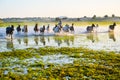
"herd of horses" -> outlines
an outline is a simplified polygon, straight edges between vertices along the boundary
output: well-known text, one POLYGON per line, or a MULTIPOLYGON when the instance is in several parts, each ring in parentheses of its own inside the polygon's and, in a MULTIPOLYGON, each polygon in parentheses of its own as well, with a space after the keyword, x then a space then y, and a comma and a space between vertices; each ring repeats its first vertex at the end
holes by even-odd
MULTIPOLYGON (((59 23, 54 26, 56 27, 53 27, 54 34, 55 33, 60 33, 62 31, 63 32, 67 32, 65 33, 70 32, 74 33, 74 24, 73 22, 71 26, 70 26, 67 24, 63 27, 60 21, 59 23)), ((41 28, 38 28, 38 24, 35 24, 35 25, 34 29, 33 29, 35 33, 41 32, 40 33, 44 34, 44 33, 46 29, 49 33, 50 28, 49 23, 47 27, 46 28, 44 24, 41 28)), ((8 36, 12 39, 13 39, 12 34, 13 36, 14 29, 14 25, 12 25, 6 28, 6 36, 8 36)), ((98 23, 97 25, 93 24, 91 26, 87 26, 86 29, 86 30, 88 33, 95 32, 96 32, 96 30, 98 26, 98 23)), ((28 31, 28 27, 29 26, 25 25, 24 26, 22 29, 20 25, 18 25, 18 27, 16 29, 19 34, 21 31, 25 33, 29 32, 28 31)), ((116 25, 115 21, 112 25, 109 25, 109 31, 108 29, 109 32, 114 31, 114 29, 116 25)))

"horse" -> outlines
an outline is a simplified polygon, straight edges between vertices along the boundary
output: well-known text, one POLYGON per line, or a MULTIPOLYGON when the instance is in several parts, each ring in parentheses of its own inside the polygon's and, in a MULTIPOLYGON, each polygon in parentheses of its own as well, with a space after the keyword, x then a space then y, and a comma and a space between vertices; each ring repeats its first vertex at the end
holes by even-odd
POLYGON ((36 34, 39 30, 38 27, 38 24, 35 24, 34 30, 36 34))
POLYGON ((66 24, 64 28, 63 26, 62 30, 65 32, 69 32, 70 27, 68 26, 70 25, 66 24))
POLYGON ((54 28, 53 27, 53 31, 56 33, 59 33, 61 30, 60 26, 59 26, 56 24, 54 28))
POLYGON ((21 28, 19 24, 18 27, 16 29, 18 33, 21 31, 21 28))
POLYGON ((91 26, 87 26, 86 30, 88 31, 86 32, 94 32, 94 29, 95 25, 93 23, 91 26))
POLYGON ((74 32, 74 25, 73 22, 71 27, 70 25, 70 31, 73 32, 74 32))
POLYGON ((45 25, 42 25, 44 26, 40 28, 40 33, 44 33, 45 31, 45 25))
POLYGON ((109 32, 114 31, 114 29, 116 25, 115 21, 113 24, 114 25, 109 25, 109 32))
POLYGON ((7 27, 6 30, 6 36, 12 37, 10 38, 12 39, 13 32, 14 30, 14 25, 11 25, 11 27, 7 27))
POLYGON ((22 32, 27 33, 28 31, 27 25, 24 25, 23 30, 22 28, 22 32))
POLYGON ((50 31, 50 27, 48 23, 47 29, 46 29, 48 33, 50 31))

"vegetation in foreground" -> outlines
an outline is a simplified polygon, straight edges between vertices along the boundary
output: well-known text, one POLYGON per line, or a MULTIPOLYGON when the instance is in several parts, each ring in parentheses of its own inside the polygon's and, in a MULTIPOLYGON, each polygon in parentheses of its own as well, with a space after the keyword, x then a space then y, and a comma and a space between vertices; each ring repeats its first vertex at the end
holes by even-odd
MULTIPOLYGON (((45 47, 43 48, 36 49, 32 48, 29 48, 25 50, 14 50, 10 52, 0 52, 0 80, 84 80, 82 79, 89 80, 91 79, 96 80, 119 80, 120 78, 120 53, 101 51, 96 51, 83 48, 72 48, 64 47, 60 48, 50 47, 45 47), (65 55, 69 56, 66 58, 73 58, 73 62, 71 63, 62 64, 48 63, 47 64, 40 60, 42 56, 57 55, 59 54, 64 55, 65 55), (31 58, 35 60, 31 62, 29 59, 31 59, 31 58)), ((62 58, 61 56, 60 58, 62 58)), ((48 60, 49 62, 49 59, 48 60)))

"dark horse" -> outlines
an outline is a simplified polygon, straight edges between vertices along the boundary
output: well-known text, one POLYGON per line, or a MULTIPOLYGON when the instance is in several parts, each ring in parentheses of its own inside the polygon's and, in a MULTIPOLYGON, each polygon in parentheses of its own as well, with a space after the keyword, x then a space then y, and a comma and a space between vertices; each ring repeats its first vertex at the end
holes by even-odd
POLYGON ((18 33, 21 32, 21 28, 19 24, 18 27, 16 29, 18 33))
POLYGON ((95 26, 93 23, 91 26, 87 26, 86 30, 88 31, 86 32, 93 32, 95 30, 93 29, 95 26))
POLYGON ((38 27, 38 24, 35 24, 34 30, 36 34, 39 30, 38 27))
POLYGON ((114 31, 114 29, 116 25, 115 21, 113 24, 114 25, 109 25, 109 32, 112 31, 114 31))
POLYGON ((74 25, 73 22, 71 27, 70 25, 70 31, 73 32, 74 32, 74 25))
POLYGON ((12 39, 13 32, 14 30, 14 26, 12 24, 11 27, 7 27, 6 30, 6 35, 12 38, 10 39, 12 39))
POLYGON ((40 28, 40 33, 44 33, 45 29, 45 25, 42 25, 44 26, 40 28))

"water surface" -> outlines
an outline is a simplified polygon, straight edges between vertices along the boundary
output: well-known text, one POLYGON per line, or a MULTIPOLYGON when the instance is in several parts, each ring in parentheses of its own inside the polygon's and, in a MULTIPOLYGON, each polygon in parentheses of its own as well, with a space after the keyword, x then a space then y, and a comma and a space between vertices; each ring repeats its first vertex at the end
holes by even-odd
POLYGON ((55 33, 52 30, 53 27, 51 27, 50 32, 45 31, 45 32, 44 36, 38 35, 39 34, 38 32, 36 36, 33 30, 33 27, 29 27, 28 31, 30 31, 26 34, 22 33, 24 32, 18 33, 17 33, 15 29, 13 37, 15 38, 13 40, 7 39, 6 40, 5 28, 0 28, 0 52, 5 51, 9 51, 15 49, 19 49, 32 48, 30 47, 36 48, 48 46, 59 47, 83 47, 92 49, 97 50, 99 50, 114 51, 119 52, 120 50, 120 28, 118 26, 114 29, 116 30, 112 33, 109 33, 108 31, 108 27, 100 27, 97 29, 97 33, 86 33, 86 27, 75 27, 75 33, 72 34, 74 35, 56 36, 55 37, 55 33))

